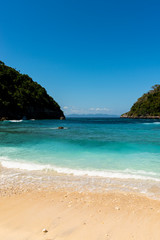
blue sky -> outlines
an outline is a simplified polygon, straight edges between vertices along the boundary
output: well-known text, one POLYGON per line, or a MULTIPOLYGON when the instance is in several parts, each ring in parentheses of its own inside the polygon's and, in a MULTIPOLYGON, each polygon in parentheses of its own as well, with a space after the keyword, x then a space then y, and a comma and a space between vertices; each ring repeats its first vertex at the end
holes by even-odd
POLYGON ((95 113, 120 114, 129 110, 132 105, 143 93, 148 91, 155 84, 160 84, 160 1, 150 0, 136 0, 132 1, 124 0, 114 0, 110 1, 104 0, 47 0, 43 1, 39 0, 8 0, 1 1, 0 14, 0 59, 8 65, 14 67, 22 73, 26 73, 39 83, 46 88, 48 93, 58 102, 66 114, 71 113, 95 113))

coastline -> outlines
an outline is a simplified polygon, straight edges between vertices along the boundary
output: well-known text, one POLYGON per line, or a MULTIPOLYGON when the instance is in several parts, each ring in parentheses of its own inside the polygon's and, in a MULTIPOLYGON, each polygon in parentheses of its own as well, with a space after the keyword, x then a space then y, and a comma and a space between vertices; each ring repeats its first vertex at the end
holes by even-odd
POLYGON ((156 119, 154 120, 160 119, 160 116, 148 116, 150 115, 144 116, 145 115, 135 116, 133 115, 129 116, 129 115, 125 113, 126 114, 123 114, 119 117, 122 118, 135 119, 154 119, 152 120, 156 119))
POLYGON ((100 239, 109 240, 159 240, 160 232, 160 201, 158 200, 149 198, 141 193, 130 191, 124 191, 117 188, 113 188, 107 192, 105 187, 100 186, 98 181, 93 183, 95 188, 90 189, 89 185, 94 182, 92 178, 87 182, 82 182, 82 177, 77 179, 73 176, 55 175, 55 183, 51 177, 52 173, 43 172, 44 179, 40 179, 40 172, 34 172, 34 181, 30 181, 33 175, 29 177, 28 172, 10 169, 5 169, 1 167, 1 175, 3 175, 4 183, 1 182, 0 195, 0 239, 11 240, 15 239, 18 240, 70 240, 79 240, 83 239, 88 240, 95 240, 100 239), (4 170, 7 171, 7 178, 4 177, 4 170), (78 182, 84 186, 78 187, 78 182), (67 185, 63 185, 62 178, 67 185), (45 228, 48 232, 42 232, 45 228), (72 186, 71 183, 75 182, 72 186))
POLYGON ((4 167, 1 161, 0 168, 0 180, 1 184, 0 189, 0 195, 4 196, 8 191, 11 194, 15 192, 25 192, 37 189, 41 191, 45 191, 46 189, 55 190, 67 189, 65 191, 72 192, 76 191, 79 192, 104 193, 117 192, 136 194, 159 200, 160 198, 160 179, 150 171, 150 176, 145 173, 144 171, 132 172, 128 170, 122 172, 108 171, 88 171, 63 168, 51 168, 45 169, 43 165, 32 165, 25 164, 19 165, 19 163, 15 164, 11 163, 5 165, 9 167, 4 167), (29 169, 30 166, 34 167, 34 170, 29 169), (18 167, 23 167, 26 169, 20 168, 18 167), (41 166, 42 169, 38 168, 41 166))

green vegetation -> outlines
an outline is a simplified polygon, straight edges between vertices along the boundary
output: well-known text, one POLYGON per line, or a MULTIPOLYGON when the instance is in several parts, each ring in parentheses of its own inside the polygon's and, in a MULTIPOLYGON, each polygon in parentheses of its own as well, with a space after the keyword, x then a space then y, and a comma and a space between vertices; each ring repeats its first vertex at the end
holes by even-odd
POLYGON ((137 102, 133 105, 131 109, 128 113, 122 114, 121 118, 122 117, 140 118, 160 118, 160 85, 156 85, 152 87, 152 91, 151 89, 148 93, 146 93, 141 97, 137 100, 137 102))
POLYGON ((5 119, 20 119, 24 117, 28 119, 33 118, 37 119, 50 118, 56 118, 65 117, 59 106, 53 99, 53 98, 48 95, 45 89, 38 84, 38 83, 33 81, 28 75, 20 73, 14 69, 5 65, 4 63, 0 61, 0 119, 4 118, 5 119))

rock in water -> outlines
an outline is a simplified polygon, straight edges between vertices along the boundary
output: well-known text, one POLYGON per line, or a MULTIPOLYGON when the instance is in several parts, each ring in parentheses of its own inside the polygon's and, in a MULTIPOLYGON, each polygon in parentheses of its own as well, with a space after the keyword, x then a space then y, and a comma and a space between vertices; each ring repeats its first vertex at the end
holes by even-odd
POLYGON ((65 118, 64 114, 59 105, 55 102, 53 98, 49 96, 44 88, 36 82, 33 81, 28 75, 20 73, 14 69, 5 65, 4 63, 0 61, 0 120, 9 119, 13 119, 17 120, 25 118, 28 119, 63 119, 65 118))

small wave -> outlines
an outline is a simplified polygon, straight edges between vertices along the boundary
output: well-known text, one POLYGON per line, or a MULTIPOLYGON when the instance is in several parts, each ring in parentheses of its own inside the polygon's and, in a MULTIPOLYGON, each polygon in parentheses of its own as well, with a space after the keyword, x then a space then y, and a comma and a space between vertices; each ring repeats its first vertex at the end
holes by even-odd
POLYGON ((9 122, 22 122, 24 120, 9 120, 9 122))
POLYGON ((36 170, 41 170, 50 169, 50 166, 48 165, 44 165, 32 163, 30 164, 31 163, 26 163, 22 162, 24 163, 21 162, 21 163, 17 161, 11 161, 6 159, 8 158, 4 158, 3 160, 0 159, 1 160, 1 164, 3 167, 17 169, 32 171, 33 169, 33 171, 36 170))
POLYGON ((133 170, 129 169, 125 169, 124 172, 134 174, 146 175, 146 174, 147 173, 147 175, 155 176, 157 176, 157 173, 153 172, 146 172, 146 171, 142 170, 135 170, 131 169, 133 170))
POLYGON ((32 171, 36 171, 41 170, 39 171, 46 170, 51 170, 57 172, 57 173, 66 174, 77 176, 99 177, 105 178, 109 178, 114 179, 112 178, 121 179, 126 179, 145 180, 151 180, 160 182, 160 180, 159 175, 153 172, 147 172, 139 170, 134 170, 126 169, 121 171, 115 170, 104 170, 106 171, 98 170, 92 170, 76 169, 61 167, 53 166, 55 165, 46 164, 30 163, 17 161, 13 161, 6 157, 0 157, 0 162, 2 166, 3 167, 17 169, 32 171))
POLYGON ((149 123, 142 123, 145 125, 154 125, 152 124, 156 125, 160 125, 160 122, 153 122, 149 123))
POLYGON ((134 179, 149 180, 160 181, 160 179, 152 177, 146 174, 148 173, 146 171, 145 175, 140 175, 139 173, 133 172, 132 171, 128 172, 126 170, 122 171, 110 170, 103 171, 99 170, 86 170, 78 169, 62 168, 55 167, 54 170, 58 172, 59 173, 72 174, 76 176, 81 176, 98 177, 109 178, 126 179, 134 179))

